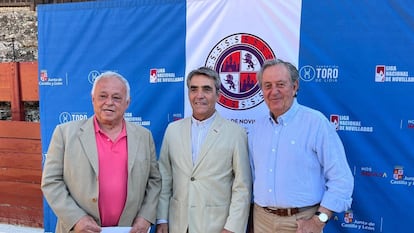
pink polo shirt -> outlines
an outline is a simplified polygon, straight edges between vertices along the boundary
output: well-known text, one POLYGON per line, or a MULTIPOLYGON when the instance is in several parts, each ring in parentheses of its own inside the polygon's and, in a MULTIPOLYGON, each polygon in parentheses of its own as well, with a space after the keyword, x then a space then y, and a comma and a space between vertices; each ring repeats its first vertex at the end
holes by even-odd
POLYGON ((114 226, 118 225, 119 220, 125 205, 127 193, 128 167, 127 138, 125 124, 124 124, 121 132, 114 142, 101 130, 95 116, 94 118, 95 134, 98 153, 99 165, 99 203, 98 201, 102 226, 114 226))

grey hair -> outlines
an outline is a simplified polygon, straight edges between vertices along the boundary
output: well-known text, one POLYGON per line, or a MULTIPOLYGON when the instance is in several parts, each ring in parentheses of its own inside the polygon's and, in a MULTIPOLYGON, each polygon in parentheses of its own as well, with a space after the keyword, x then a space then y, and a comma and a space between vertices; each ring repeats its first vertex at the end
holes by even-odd
POLYGON ((262 85, 263 74, 266 69, 272 66, 274 66, 280 64, 281 64, 287 68, 289 72, 291 80, 292 83, 296 82, 299 78, 299 73, 297 68, 292 64, 281 59, 272 59, 270 60, 266 60, 261 67, 261 68, 257 74, 258 81, 260 86, 262 85))
POLYGON ((186 83, 188 88, 190 88, 190 83, 193 76, 198 75, 204 75, 210 78, 211 79, 213 79, 215 86, 217 94, 220 92, 221 86, 221 80, 219 75, 218 72, 210 68, 206 67, 200 67, 197 69, 193 70, 188 74, 186 83))
POLYGON ((120 74, 116 72, 111 71, 107 71, 100 74, 100 75, 95 78, 91 92, 91 95, 93 95, 95 91, 96 85, 100 79, 107 77, 113 77, 117 78, 123 82, 126 88, 126 100, 129 101, 130 99, 130 86, 128 80, 126 79, 120 74))

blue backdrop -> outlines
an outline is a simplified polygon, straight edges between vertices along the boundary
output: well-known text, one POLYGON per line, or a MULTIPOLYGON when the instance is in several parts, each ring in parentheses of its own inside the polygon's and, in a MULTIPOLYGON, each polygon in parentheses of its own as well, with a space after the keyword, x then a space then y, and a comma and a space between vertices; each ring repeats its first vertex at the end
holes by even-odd
POLYGON ((414 209, 413 190, 414 170, 414 152, 411 148, 414 132, 414 108, 413 99, 414 75, 412 54, 414 50, 414 5, 408 1, 355 1, 325 2, 318 5, 304 0, 302 7, 302 16, 299 63, 301 68, 301 83, 299 99, 302 103, 319 109, 328 117, 332 119, 339 118, 338 132, 344 143, 351 168, 354 172, 355 180, 354 200, 351 210, 344 214, 337 215, 336 227, 348 232, 412 232, 410 210, 414 209))
MULTIPOLYGON (((91 117, 93 112, 90 92, 94 78, 101 73, 108 70, 117 71, 130 81, 131 88, 131 104, 125 115, 126 119, 149 128, 153 134, 157 149, 159 149, 164 130, 168 123, 177 118, 182 118, 183 110, 183 87, 185 56, 185 1, 144 1, 138 2, 118 1, 93 2, 95 3, 39 5, 38 10, 39 36, 39 65, 40 105, 42 144, 45 157, 53 129, 59 123, 91 117), (158 80, 150 80, 151 72, 158 75, 158 80), (170 26, 170 22, 174 22, 174 26, 170 26)), ((45 232, 54 232, 56 218, 46 202, 44 208, 44 224, 45 232)))
MULTIPOLYGON (((114 70, 124 75, 131 83, 131 104, 125 115, 126 119, 149 128, 153 133, 158 152, 164 131, 168 123, 185 116, 185 75, 197 65, 210 65, 222 48, 226 46, 235 51, 237 47, 231 47, 233 37, 247 38, 237 45, 241 53, 233 56, 244 54, 243 49, 256 52, 256 61, 261 63, 260 54, 292 61, 299 68, 301 77, 298 98, 299 103, 321 110, 337 127, 338 132, 344 143, 350 165, 355 177, 355 185, 352 208, 344 213, 336 214, 326 227, 324 232, 366 232, 407 233, 411 232, 414 186, 414 152, 410 148, 414 132, 414 110, 412 92, 414 85, 414 63, 411 57, 414 52, 414 4, 409 1, 290 1, 208 0, 139 0, 135 1, 116 0, 65 4, 38 5, 39 67, 40 109, 43 156, 45 157, 54 127, 59 123, 91 117, 93 113, 90 94, 93 79, 103 71, 114 70), (207 35, 216 35, 224 40, 204 39, 207 35), (235 20, 224 19, 228 14, 234 14, 235 20), (198 11, 206 14, 205 18, 193 13, 198 11)), ((265 114, 266 106, 254 96, 255 104, 248 109, 227 109, 222 103, 218 109, 232 111, 231 119, 249 123, 247 127, 254 127, 254 115, 265 114)), ((45 201, 44 208, 44 232, 54 232, 56 218, 45 201)))

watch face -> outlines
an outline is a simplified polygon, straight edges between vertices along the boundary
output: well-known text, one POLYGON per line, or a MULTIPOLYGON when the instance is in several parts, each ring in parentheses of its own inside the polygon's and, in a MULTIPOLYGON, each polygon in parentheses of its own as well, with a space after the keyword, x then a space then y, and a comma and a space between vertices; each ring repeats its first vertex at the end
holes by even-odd
POLYGON ((319 212, 318 211, 317 215, 320 221, 324 223, 326 223, 328 221, 328 217, 327 214, 319 212))

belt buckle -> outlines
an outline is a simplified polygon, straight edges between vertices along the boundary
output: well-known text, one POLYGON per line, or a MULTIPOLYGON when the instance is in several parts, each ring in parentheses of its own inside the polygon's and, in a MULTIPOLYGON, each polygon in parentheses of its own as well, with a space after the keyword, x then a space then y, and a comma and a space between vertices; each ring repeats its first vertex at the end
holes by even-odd
POLYGON ((275 214, 275 210, 272 209, 267 207, 262 207, 263 210, 268 213, 275 214))
POLYGON ((273 214, 284 217, 288 216, 292 216, 298 213, 299 211, 299 209, 297 208, 287 208, 285 209, 281 208, 277 208, 273 209, 268 207, 264 207, 262 208, 266 211, 265 212, 273 214))

